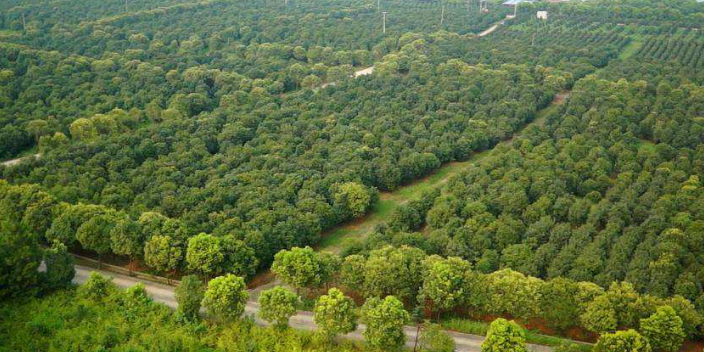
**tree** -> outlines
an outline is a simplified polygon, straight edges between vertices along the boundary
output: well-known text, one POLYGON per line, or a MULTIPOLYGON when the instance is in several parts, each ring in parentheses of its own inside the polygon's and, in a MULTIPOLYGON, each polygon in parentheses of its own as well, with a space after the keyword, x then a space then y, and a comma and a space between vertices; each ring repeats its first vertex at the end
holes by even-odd
POLYGON ((92 121, 86 118, 79 118, 74 121, 70 126, 70 132, 73 139, 80 141, 89 141, 97 137, 97 131, 92 121))
POLYGON ((350 182, 340 184, 334 197, 335 204, 343 210, 349 217, 356 218, 364 215, 371 204, 372 196, 365 186, 358 183, 350 182))
POLYGON ((422 282, 422 263, 426 256, 424 252, 420 249, 406 246, 395 248, 391 246, 387 246, 371 252, 364 268, 365 279, 364 286, 364 294, 368 297, 383 297, 389 295, 394 295, 402 299, 415 297, 422 282), (390 281, 389 278, 395 278, 390 281))
POLYGON ((236 320, 243 314, 248 296, 246 289, 246 285, 243 278, 228 273, 227 275, 214 278, 208 284, 202 304, 206 309, 209 315, 223 322, 227 322, 236 320))
POLYGON ((81 245, 86 249, 92 250, 98 253, 99 261, 99 265, 102 264, 102 255, 109 252, 111 248, 111 238, 110 234, 117 221, 117 213, 114 211, 100 209, 96 209, 96 213, 86 222, 81 225, 77 230, 76 237, 81 245))
POLYGON ((167 273, 177 268, 182 258, 182 251, 181 247, 175 244, 171 237, 167 236, 160 236, 158 235, 153 237, 145 243, 144 251, 145 261, 147 265, 161 273, 167 273))
POLYGON ((222 237, 220 243, 224 256, 224 260, 223 267, 225 271, 239 276, 248 277, 254 274, 259 264, 259 261, 256 256, 256 252, 243 241, 237 239, 233 236, 229 236, 222 237))
POLYGON ((498 318, 491 323, 485 339, 481 347, 482 352, 527 352, 525 341, 525 332, 519 325, 512 321, 508 321, 502 318, 498 318))
POLYGON ((606 295, 596 297, 592 302, 588 304, 585 311, 580 318, 582 326, 589 330, 597 333, 601 333, 615 330, 618 323, 616 316, 616 312, 611 302, 606 295))
POLYGON ((38 270, 41 260, 41 252, 37 236, 30 233, 27 229, 16 222, 10 220, 4 214, 0 214, 0 299, 10 297, 17 295, 30 296, 39 279, 39 274, 38 270))
POLYGON ((209 234, 202 233, 189 239, 186 255, 186 260, 189 269, 200 273, 204 279, 223 271, 222 268, 224 257, 219 239, 209 234))
POLYGON ((553 327, 562 331, 570 327, 579 325, 580 305, 579 297, 580 289, 577 283, 568 279, 558 277, 554 279, 546 281, 540 288, 539 303, 543 318, 553 327))
POLYGON ((175 298, 178 305, 178 312, 185 316, 187 320, 195 321, 198 319, 202 301, 205 293, 205 288, 201 280, 199 280, 196 276, 190 275, 182 277, 179 285, 175 291, 175 298))
POLYGON ((354 331, 357 326, 357 315, 355 311, 355 305, 352 299, 346 296, 338 288, 331 288, 326 295, 319 297, 316 302, 314 309, 314 320, 316 324, 325 335, 330 339, 340 334, 345 334, 354 331))
POLYGON ((94 301, 100 301, 114 294, 118 291, 117 288, 111 279, 106 278, 97 272, 93 271, 89 275, 88 279, 80 286, 77 292, 79 297, 94 301))
POLYGON ((278 286, 269 290, 262 291, 258 300, 260 307, 259 315, 262 319, 274 324, 278 327, 284 327, 288 325, 289 318, 296 314, 296 309, 298 302, 298 296, 283 287, 278 286))
POLYGON ((367 326, 363 334, 367 343, 371 346, 383 349, 393 349, 400 348, 405 342, 406 337, 404 333, 403 328, 408 322, 410 318, 409 314, 405 309, 402 302, 393 296, 388 296, 383 299, 375 297, 367 300, 362 308, 362 320, 367 326))
POLYGON ((594 347, 593 352, 651 352, 651 347, 647 339, 640 335, 637 331, 631 329, 626 331, 620 331, 613 333, 602 334, 594 347))
POLYGON ((130 259, 129 269, 131 274, 133 266, 133 257, 142 253, 144 246, 144 239, 137 223, 127 217, 125 217, 117 222, 110 233, 110 241, 112 252, 119 255, 127 255, 130 259))
POLYGON ((367 260, 361 255, 355 255, 357 254, 345 257, 343 262, 341 265, 339 282, 348 290, 354 290, 358 291, 363 287, 364 281, 364 267, 367 260))
POLYGON ((283 250, 276 254, 271 269, 283 282, 292 286, 298 290, 305 287, 317 287, 322 283, 323 275, 323 268, 321 264, 317 253, 314 252, 312 248, 308 247, 303 248, 295 247, 290 250, 283 250))
POLYGON ((467 285, 466 281, 470 270, 470 266, 468 262, 456 257, 452 257, 445 259, 435 256, 431 256, 423 261, 424 270, 423 273, 423 285, 420 290, 419 296, 419 300, 421 304, 429 301, 434 309, 439 313, 444 310, 450 309, 462 303, 466 298, 466 294, 465 289, 467 285))
POLYGON ((67 247, 63 244, 59 242, 55 242, 52 246, 44 251, 44 261, 46 268, 43 278, 45 287, 49 289, 56 289, 69 287, 75 275, 74 260, 70 253, 68 253, 67 247))
POLYGON ((428 323, 424 326, 420 335, 420 345, 421 351, 434 352, 451 352, 455 351, 456 347, 455 341, 449 335, 445 333, 440 325, 428 323))
POLYGON ((673 308, 669 306, 661 306, 650 317, 640 320, 640 330, 642 334, 650 343, 653 350, 658 351, 673 352, 678 351, 682 344, 685 337, 682 319, 678 316, 673 308))
POLYGON ((25 128, 27 132, 34 136, 36 142, 38 143, 41 136, 50 133, 49 125, 47 121, 38 119, 28 122, 25 128))

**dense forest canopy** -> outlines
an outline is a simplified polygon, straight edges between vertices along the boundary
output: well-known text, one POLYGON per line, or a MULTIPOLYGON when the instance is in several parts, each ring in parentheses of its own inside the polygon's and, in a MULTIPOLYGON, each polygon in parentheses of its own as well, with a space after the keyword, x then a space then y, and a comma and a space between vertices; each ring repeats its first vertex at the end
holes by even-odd
MULTIPOLYGON (((247 278, 272 266, 277 275, 299 281, 281 262, 299 255, 321 271, 300 288, 336 284, 369 299, 395 295, 407 305, 417 301, 445 311, 469 307, 485 314, 563 321, 557 328, 580 327, 595 333, 634 327, 667 304, 682 317, 687 338, 701 338, 703 330, 704 164, 704 5, 691 0, 661 1, 636 0, 521 4, 514 19, 513 9, 493 1, 485 13, 475 1, 248 0, 52 1, 11 0, 0 3, 0 156, 3 160, 36 153, 40 156, 0 166, 0 230, 21 235, 5 242, 27 251, 30 267, 50 253, 34 248, 40 244, 55 251, 121 255, 139 261, 158 274, 193 272, 206 279, 230 273, 247 278), (485 152, 455 177, 399 207, 365 237, 351 242, 338 257, 304 249, 341 224, 365 216, 383 196, 448 164, 485 152), (442 305, 426 283, 434 270, 454 270, 461 285, 477 285, 442 305), (580 293, 569 316, 551 316, 543 298, 562 288, 580 293), (614 306, 626 295, 633 303, 614 310, 615 322, 602 330, 594 321, 606 299, 614 306), (513 303, 500 300, 500 286, 521 283, 513 303), (548 20, 536 19, 537 10, 549 11, 548 20)), ((401 304, 379 300, 369 303, 369 310, 401 304)), ((36 277, 22 287, 45 282, 36 277)))

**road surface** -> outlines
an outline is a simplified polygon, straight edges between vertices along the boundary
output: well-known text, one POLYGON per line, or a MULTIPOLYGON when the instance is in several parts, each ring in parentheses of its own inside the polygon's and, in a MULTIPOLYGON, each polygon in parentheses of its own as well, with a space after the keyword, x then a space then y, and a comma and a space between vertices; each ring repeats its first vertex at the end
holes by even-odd
MULTIPOLYGON (((177 305, 174 294, 174 287, 110 272, 103 271, 99 271, 103 275, 107 277, 111 277, 116 285, 122 289, 130 287, 138 283, 142 283, 151 297, 157 302, 164 304, 172 309, 176 309, 177 305)), ((455 340, 458 352, 481 352, 481 344, 484 338, 483 336, 474 335, 452 332, 447 333, 455 340)), ((289 324, 292 328, 303 330, 314 330, 317 328, 311 312, 303 311, 299 311, 295 316, 291 317, 289 324)), ((245 309, 245 315, 249 315, 254 316, 257 324, 265 326, 269 324, 256 317, 259 310, 259 304, 255 301, 251 300, 247 302, 245 309)), ((98 271, 92 268, 76 265, 76 273, 73 282, 77 284, 81 284, 85 282, 91 271, 98 271)), ((346 338, 354 340, 365 340, 362 334, 366 326, 360 323, 358 329, 344 336, 346 338)), ((416 331, 415 327, 408 326, 404 328, 407 339, 407 346, 412 347, 415 339, 416 331)), ((535 352, 552 352, 551 348, 543 346, 532 345, 528 345, 528 350, 535 352)))

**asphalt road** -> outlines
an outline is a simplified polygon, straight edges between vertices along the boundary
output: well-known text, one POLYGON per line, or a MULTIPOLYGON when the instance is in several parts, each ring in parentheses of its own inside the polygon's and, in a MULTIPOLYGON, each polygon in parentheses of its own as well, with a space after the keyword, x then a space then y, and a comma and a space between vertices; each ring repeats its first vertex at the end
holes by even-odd
MULTIPOLYGON (((123 289, 130 287, 138 283, 142 283, 152 298, 157 302, 164 304, 172 309, 176 309, 177 305, 174 294, 174 287, 140 279, 105 271, 99 271, 103 275, 107 277, 111 277, 116 285, 123 289)), ((455 340, 458 352, 481 352, 481 344, 484 338, 483 336, 474 335, 452 332, 447 333, 455 340)), ((289 324, 291 327, 302 330, 314 330, 317 328, 311 312, 303 311, 299 311, 295 316, 291 317, 289 324)), ((76 273, 73 282, 77 284, 81 284, 85 282, 91 271, 98 271, 94 269, 76 265, 76 273)), ((256 317, 260 306, 257 302, 252 300, 247 303, 245 310, 245 314, 254 316, 257 324, 265 326, 269 324, 256 317)), ((416 327, 408 326, 404 328, 407 339, 407 346, 412 348, 416 333, 416 327)), ((364 340, 362 333, 366 327, 360 323, 357 330, 344 336, 346 338, 356 340, 364 340)), ((528 345, 528 350, 536 352, 552 352, 551 348, 544 346, 532 345, 528 345)))

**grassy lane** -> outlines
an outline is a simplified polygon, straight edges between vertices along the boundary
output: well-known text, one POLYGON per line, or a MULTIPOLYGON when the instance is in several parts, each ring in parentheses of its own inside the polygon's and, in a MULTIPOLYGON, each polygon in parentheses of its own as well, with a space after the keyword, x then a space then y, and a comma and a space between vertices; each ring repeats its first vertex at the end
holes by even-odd
MULTIPOLYGON (((489 154, 490 150, 473 153, 467 160, 459 162, 450 162, 443 165, 434 172, 424 177, 402 186, 392 192, 381 192, 379 201, 375 204, 366 216, 343 224, 323 234, 323 237, 316 249, 337 254, 351 239, 363 238, 374 230, 377 225, 388 220, 396 208, 412 200, 419 199, 422 193, 442 186, 451 178, 489 154)), ((563 103, 569 94, 560 92, 549 106, 539 111, 534 120, 515 133, 514 136, 518 135, 528 126, 534 124, 541 124, 545 117, 563 103)), ((512 143, 513 137, 511 137, 497 145, 512 143)))

